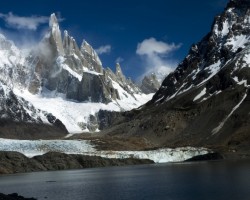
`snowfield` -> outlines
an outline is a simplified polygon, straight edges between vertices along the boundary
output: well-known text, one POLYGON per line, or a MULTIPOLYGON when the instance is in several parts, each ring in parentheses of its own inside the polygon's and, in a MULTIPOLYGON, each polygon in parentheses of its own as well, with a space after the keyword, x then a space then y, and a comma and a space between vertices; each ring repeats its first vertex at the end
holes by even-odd
MULTIPOLYGON (((18 96, 23 98, 35 106, 35 108, 51 113, 63 123, 67 129, 70 134, 75 134, 85 132, 89 132, 88 128, 84 129, 79 124, 84 124, 89 122, 90 115, 94 115, 101 110, 113 111, 117 111, 117 112, 130 110, 138 107, 144 104, 152 98, 153 94, 145 95, 147 94, 140 94, 135 95, 135 98, 132 98, 131 95, 121 100, 114 101, 108 104, 101 103, 85 102, 82 103, 74 101, 69 100, 64 98, 63 95, 54 97, 52 94, 42 95, 33 95, 26 90, 21 91, 21 90, 15 88, 13 91, 18 96)), ((48 123, 46 119, 43 123, 48 123)), ((95 131, 98 132, 98 130, 95 131)))
POLYGON ((164 148, 155 150, 147 151, 97 151, 93 145, 91 145, 89 141, 81 140, 18 140, 4 139, 0 139, 0 151, 14 151, 22 153, 28 157, 32 157, 38 155, 42 155, 46 153, 51 151, 55 152, 59 152, 69 154, 78 154, 94 156, 99 156, 107 158, 118 158, 122 159, 127 158, 148 159, 152 160, 156 163, 176 162, 183 161, 190 158, 194 156, 206 154, 209 150, 202 148, 185 147, 173 149, 168 148, 164 148))

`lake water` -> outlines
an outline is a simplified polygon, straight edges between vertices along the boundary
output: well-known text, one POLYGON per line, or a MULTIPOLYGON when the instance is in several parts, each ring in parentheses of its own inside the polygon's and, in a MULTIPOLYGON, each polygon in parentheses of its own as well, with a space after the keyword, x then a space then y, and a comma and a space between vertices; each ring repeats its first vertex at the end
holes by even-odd
POLYGON ((218 162, 184 163, 170 164, 145 165, 135 166, 101 168, 77 170, 29 173, 0 176, 0 192, 6 194, 15 192, 26 197, 34 197, 39 199, 62 200, 121 200, 156 200, 160 199, 169 200, 220 200, 224 199, 231 200, 250 200, 250 161, 220 161, 218 162))

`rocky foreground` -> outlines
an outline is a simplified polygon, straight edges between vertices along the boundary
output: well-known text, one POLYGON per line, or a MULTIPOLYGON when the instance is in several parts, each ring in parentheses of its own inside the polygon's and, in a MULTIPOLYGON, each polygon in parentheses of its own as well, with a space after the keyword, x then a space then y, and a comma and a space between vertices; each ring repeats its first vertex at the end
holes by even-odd
POLYGON ((18 193, 9 194, 7 195, 0 193, 0 200, 35 200, 35 198, 26 198, 17 194, 18 193))
POLYGON ((45 171, 52 170, 80 169, 86 168, 116 166, 132 165, 141 164, 149 164, 154 163, 153 161, 144 159, 136 159, 132 158, 124 159, 112 159, 104 158, 96 156, 74 155, 70 155, 61 153, 54 152, 50 152, 40 156, 36 156, 32 158, 29 158, 20 153, 16 152, 0 152, 0 174, 22 173, 25 172, 45 171))

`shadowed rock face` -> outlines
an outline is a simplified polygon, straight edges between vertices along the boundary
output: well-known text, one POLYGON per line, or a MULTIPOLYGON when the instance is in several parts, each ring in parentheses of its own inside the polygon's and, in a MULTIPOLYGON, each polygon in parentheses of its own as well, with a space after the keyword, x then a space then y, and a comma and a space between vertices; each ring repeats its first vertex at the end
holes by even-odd
POLYGON ((229 149, 249 149, 250 139, 250 123, 249 119, 250 105, 249 89, 250 81, 250 13, 249 1, 241 0, 239 1, 230 1, 224 12, 215 19, 210 33, 205 36, 200 42, 192 46, 188 54, 185 58, 178 66, 174 72, 168 75, 150 102, 149 102, 139 110, 135 110, 128 113, 124 113, 113 122, 113 126, 105 132, 113 135, 114 134, 122 134, 142 136, 149 139, 157 145, 162 146, 202 146, 221 147, 229 149))
POLYGON ((106 98, 110 93, 109 88, 107 87, 105 87, 103 76, 98 76, 91 74, 89 74, 85 73, 84 75, 83 73, 83 77, 78 93, 79 97, 79 101, 85 101, 100 102, 104 102, 109 100, 106 98))

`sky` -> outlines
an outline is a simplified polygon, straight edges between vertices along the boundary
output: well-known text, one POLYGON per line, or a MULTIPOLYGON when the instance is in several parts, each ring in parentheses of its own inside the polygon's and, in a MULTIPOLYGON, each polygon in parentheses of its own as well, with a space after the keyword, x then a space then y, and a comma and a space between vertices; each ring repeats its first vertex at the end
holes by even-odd
POLYGON ((187 54, 191 45, 200 41, 210 30, 214 17, 222 12, 229 0, 139 0, 81 0, 60 1, 54 0, 9 0, 0 2, 0 32, 4 34, 8 38, 14 41, 17 46, 25 48, 36 43, 41 39, 48 29, 48 21, 51 13, 56 13, 60 23, 60 27, 61 31, 67 30, 70 35, 74 37, 79 45, 85 40, 92 45, 99 55, 104 67, 116 68, 114 63, 119 62, 125 75, 137 81, 146 74, 157 71, 162 74, 171 72, 177 65, 187 54))

